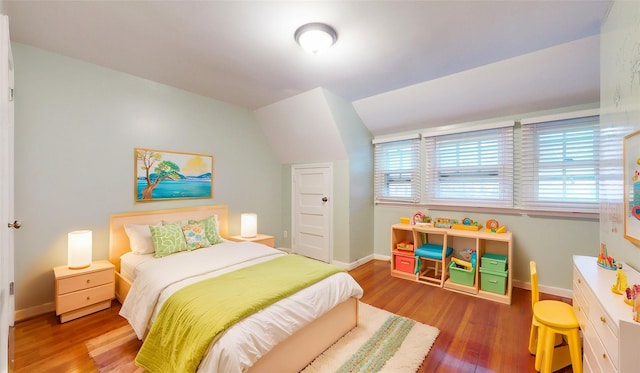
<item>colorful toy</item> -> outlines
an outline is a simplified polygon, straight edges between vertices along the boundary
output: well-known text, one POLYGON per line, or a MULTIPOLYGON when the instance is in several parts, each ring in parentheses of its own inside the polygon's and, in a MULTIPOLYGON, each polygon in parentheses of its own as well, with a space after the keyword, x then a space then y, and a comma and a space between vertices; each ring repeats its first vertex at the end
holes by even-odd
POLYGON ((467 261, 470 262, 472 267, 475 267, 476 263, 476 249, 474 248, 466 248, 468 249, 463 249, 460 253, 463 258, 467 261))
POLYGON ((495 233, 506 233, 507 231, 506 226, 500 226, 499 222, 497 220, 493 219, 488 219, 485 224, 487 233, 488 232, 495 233))
POLYGON ((473 267, 471 263, 454 257, 451 258, 451 259, 455 264, 468 270, 471 270, 473 267))
POLYGON ((413 214, 412 224, 415 225, 418 223, 422 223, 424 220, 424 214, 421 212, 417 212, 413 214))
POLYGON ((617 270, 617 265, 614 258, 608 255, 606 245, 602 243, 601 244, 600 249, 600 253, 597 259, 597 264, 601 267, 610 270, 617 270))
POLYGON ((618 268, 616 272, 616 282, 612 287, 611 289, 613 293, 619 294, 623 294, 628 288, 627 276, 623 269, 622 268, 622 262, 617 265, 618 268))
POLYGON ((453 224, 452 227, 453 229, 477 231, 483 227, 477 222, 475 222, 469 218, 463 218, 461 224, 453 224))
POLYGON ((457 223, 458 222, 454 219, 446 218, 436 218, 434 223, 435 227, 441 228, 445 228, 450 229, 452 225, 457 223))

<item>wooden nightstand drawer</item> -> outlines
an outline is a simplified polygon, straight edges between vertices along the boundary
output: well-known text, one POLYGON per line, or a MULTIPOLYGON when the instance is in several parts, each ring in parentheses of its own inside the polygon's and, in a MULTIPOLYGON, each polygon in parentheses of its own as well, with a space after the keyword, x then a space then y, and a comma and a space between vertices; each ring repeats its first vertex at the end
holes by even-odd
POLYGON ((93 304, 112 299, 114 295, 114 282, 112 281, 111 283, 88 289, 62 295, 58 297, 57 314, 58 315, 74 310, 89 306, 93 304))
POLYGON ((114 269, 106 269, 101 271, 70 277, 58 279, 58 294, 62 295, 68 293, 91 288, 97 286, 114 282, 114 269))
POLYGON ((90 266, 80 269, 70 269, 66 266, 62 266, 54 268, 55 283, 55 294, 56 314, 60 316, 60 321, 65 322, 98 311, 109 308, 115 295, 115 266, 111 263, 105 260, 92 262, 90 266))

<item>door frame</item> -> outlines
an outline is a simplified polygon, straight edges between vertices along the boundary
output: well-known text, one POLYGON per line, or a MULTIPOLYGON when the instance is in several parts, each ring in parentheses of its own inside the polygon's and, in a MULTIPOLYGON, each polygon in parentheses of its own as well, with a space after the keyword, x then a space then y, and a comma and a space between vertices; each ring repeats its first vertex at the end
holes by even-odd
MULTIPOLYGON (((13 77, 13 61, 9 33, 9 20, 7 15, 0 15, 0 122, 1 161, 0 174, 0 200, 2 224, 9 224, 14 218, 14 136, 13 77)), ((5 371, 9 366, 8 346, 10 337, 9 328, 14 325, 15 317, 15 296, 13 291, 14 273, 14 229, 9 226, 2 228, 0 235, 0 289, 2 308, 0 321, 2 345, 0 349, 0 370, 5 371)))
POLYGON ((296 191, 295 180, 296 170, 300 169, 321 168, 326 168, 328 171, 328 189, 326 194, 328 198, 329 218, 328 226, 326 231, 328 239, 328 263, 333 263, 333 215, 333 164, 329 162, 320 162, 318 163, 295 164, 291 166, 291 249, 293 253, 297 253, 295 239, 297 231, 296 220, 296 191))

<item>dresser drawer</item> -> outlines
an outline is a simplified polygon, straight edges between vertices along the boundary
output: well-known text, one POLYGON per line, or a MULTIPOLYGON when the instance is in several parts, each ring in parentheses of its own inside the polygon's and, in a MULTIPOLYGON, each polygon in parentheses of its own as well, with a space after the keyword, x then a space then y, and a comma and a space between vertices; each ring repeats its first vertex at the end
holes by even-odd
MULTIPOLYGON (((605 355, 604 358, 612 362, 612 364, 617 365, 618 359, 618 339, 614 332, 615 328, 612 324, 613 320, 604 312, 599 303, 592 303, 589 312, 589 320, 595 331, 600 338, 603 349, 602 353, 596 352, 596 356, 601 356, 605 355)), ((592 343, 592 347, 596 350, 597 346, 592 343)))
POLYGON ((71 277, 61 278, 57 280, 58 294, 61 295, 84 289, 89 289, 89 288, 114 282, 114 269, 107 269, 99 271, 84 274, 71 277))
POLYGON ((115 287, 113 281, 107 284, 67 294, 61 295, 57 298, 56 311, 57 315, 82 308, 103 301, 111 300, 114 296, 115 287))
POLYGON ((609 354, 602 344, 600 340, 593 329, 589 330, 583 331, 583 350, 584 360, 588 361, 592 369, 597 372, 606 373, 616 373, 617 369, 614 364, 615 360, 609 354))
POLYGON ((577 281, 573 281, 573 308, 579 323, 581 330, 587 328, 588 320, 589 304, 586 300, 582 292, 580 287, 578 285, 577 281))

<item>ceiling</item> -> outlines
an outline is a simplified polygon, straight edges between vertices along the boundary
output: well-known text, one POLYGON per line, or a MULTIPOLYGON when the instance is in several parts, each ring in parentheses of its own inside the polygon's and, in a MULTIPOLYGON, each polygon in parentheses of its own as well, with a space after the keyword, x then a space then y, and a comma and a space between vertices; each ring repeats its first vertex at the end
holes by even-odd
POLYGON ((351 103, 421 83, 435 80, 508 59, 597 35, 610 0, 552 1, 204 1, 5 1, 4 13, 9 15, 11 40, 169 85, 253 110, 322 86, 351 103), (298 26, 310 22, 324 22, 337 29, 338 41, 326 54, 315 56, 305 53, 294 41, 293 35, 298 26))

